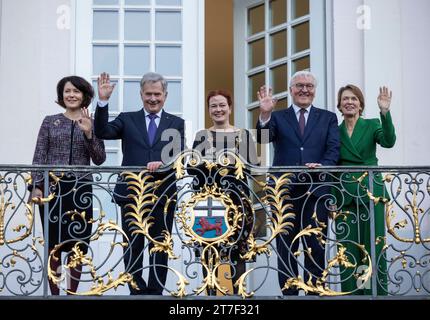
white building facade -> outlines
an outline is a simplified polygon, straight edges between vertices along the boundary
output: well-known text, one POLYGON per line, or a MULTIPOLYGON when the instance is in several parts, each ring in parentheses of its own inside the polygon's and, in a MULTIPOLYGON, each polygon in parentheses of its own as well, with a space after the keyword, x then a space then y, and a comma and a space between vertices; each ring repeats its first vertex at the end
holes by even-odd
MULTIPOLYGON (((39 127, 44 117, 63 111, 56 103, 56 84, 60 78, 72 74, 83 76, 95 86, 98 74, 104 71, 109 72, 116 85, 110 108, 112 118, 122 111, 128 111, 140 109, 139 80, 145 72, 154 71, 165 75, 169 83, 169 96, 165 109, 186 119, 188 147, 196 131, 205 125, 205 73, 204 44, 205 0, 49 0, 43 1, 21 0, 0 0, 0 144, 0 164, 31 164, 39 127)), ((430 117, 430 111, 423 99, 430 70, 430 61, 427 56, 430 51, 430 2, 426 0, 294 0, 289 1, 249 0, 233 0, 235 126, 253 129, 259 112, 255 92, 261 84, 273 86, 281 108, 289 105, 288 82, 294 71, 309 69, 317 75, 319 81, 315 105, 336 112, 337 88, 349 83, 358 85, 364 92, 367 104, 364 116, 368 118, 380 117, 376 101, 380 86, 386 85, 393 91, 392 114, 398 140, 393 149, 378 149, 380 165, 418 166, 430 164, 430 131, 427 127, 430 117)), ((122 162, 119 142, 110 141, 106 145, 108 156, 107 165, 118 165, 122 162)), ((267 295, 278 294, 269 287, 264 291, 267 295)), ((127 294, 126 288, 118 293, 127 294)))

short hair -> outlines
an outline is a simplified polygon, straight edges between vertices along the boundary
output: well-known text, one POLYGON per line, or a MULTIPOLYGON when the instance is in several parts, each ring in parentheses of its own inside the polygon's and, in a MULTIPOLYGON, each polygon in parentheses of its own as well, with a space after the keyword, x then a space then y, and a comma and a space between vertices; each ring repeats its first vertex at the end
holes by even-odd
POLYGON ((220 89, 216 89, 218 90, 212 90, 208 92, 206 101, 207 103, 207 107, 209 107, 209 102, 212 97, 219 95, 225 97, 229 106, 231 107, 232 105, 232 99, 231 95, 228 91, 220 89))
POLYGON ((317 87, 318 83, 318 81, 315 75, 309 71, 305 70, 300 70, 302 71, 297 71, 291 78, 289 83, 289 87, 292 87, 293 83, 294 80, 298 77, 302 76, 309 77, 313 78, 314 86, 317 87))
POLYGON ((167 91, 168 84, 164 77, 161 75, 157 73, 151 72, 147 72, 149 73, 144 74, 140 82, 140 87, 142 91, 144 86, 147 83, 154 83, 161 82, 162 88, 164 93, 168 92, 167 91))
POLYGON ((340 88, 338 92, 338 95, 337 100, 338 98, 337 107, 340 111, 341 99, 342 95, 344 91, 348 90, 352 92, 358 99, 360 103, 361 109, 359 112, 360 115, 362 115, 362 113, 365 107, 365 103, 364 96, 360 88, 356 86, 351 84, 347 84, 346 86, 340 88))
POLYGON ((94 96, 94 89, 88 81, 81 77, 73 75, 74 76, 68 76, 63 78, 58 82, 57 87, 57 99, 56 103, 60 105, 61 107, 66 108, 64 101, 64 95, 63 97, 64 88, 67 82, 69 82, 75 87, 83 94, 83 98, 82 103, 80 107, 82 108, 86 108, 90 105, 92 100, 94 96))

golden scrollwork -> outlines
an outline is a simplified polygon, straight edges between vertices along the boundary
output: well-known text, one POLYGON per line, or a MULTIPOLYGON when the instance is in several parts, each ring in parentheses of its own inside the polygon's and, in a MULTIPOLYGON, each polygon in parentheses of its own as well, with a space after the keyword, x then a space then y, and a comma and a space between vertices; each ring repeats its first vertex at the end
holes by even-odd
POLYGON ((172 168, 176 171, 176 178, 179 179, 183 178, 185 174, 185 166, 186 160, 189 156, 190 158, 187 164, 192 167, 195 167, 203 163, 208 170, 211 170, 218 167, 218 166, 227 167, 234 163, 234 167, 235 169, 234 173, 237 179, 244 179, 244 174, 245 164, 242 160, 236 153, 232 151, 226 150, 218 154, 215 161, 204 159, 200 153, 194 150, 187 150, 182 152, 175 161, 172 168))
MULTIPOLYGON (((12 202, 6 201, 4 192, 5 192, 1 184, 0 185, 0 246, 7 244, 15 243, 21 241, 29 236, 30 236, 34 222, 34 209, 31 202, 29 203, 24 203, 25 209, 25 215, 27 222, 26 224, 20 224, 13 228, 12 230, 18 233, 25 229, 24 233, 16 238, 12 239, 5 239, 5 220, 8 209, 14 210, 15 206, 12 202)), ((14 187, 15 191, 17 190, 16 184, 14 187)), ((29 181, 28 179, 25 181, 29 181)))
MULTIPOLYGON (((121 272, 116 279, 114 279, 111 272, 107 272, 107 281, 105 282, 103 276, 98 276, 92 258, 86 254, 81 250, 80 245, 87 245, 86 243, 80 242, 76 242, 68 254, 69 256, 67 264, 65 266, 66 269, 73 269, 82 266, 89 266, 91 276, 94 284, 89 291, 81 292, 75 292, 71 291, 67 288, 64 288, 64 291, 70 294, 83 296, 98 295, 102 295, 103 293, 112 289, 116 290, 120 285, 124 285, 128 283, 134 288, 138 288, 130 273, 121 272)), ((48 266, 47 271, 48 277, 54 284, 59 285, 63 282, 66 276, 66 273, 62 273, 58 275, 56 271, 51 269, 52 260, 56 261, 60 260, 59 255, 64 242, 56 245, 49 255, 48 260, 48 266)), ((100 223, 90 241, 98 240, 105 231, 118 231, 128 241, 122 242, 111 243, 112 248, 117 245, 123 247, 128 245, 129 239, 122 229, 114 222, 110 220, 108 223, 100 223)))
MULTIPOLYGON (((320 278, 315 279, 315 281, 312 281, 313 277, 311 274, 307 281, 300 276, 289 278, 285 284, 283 289, 288 289, 294 287, 297 289, 301 289, 305 291, 305 293, 311 292, 319 294, 321 296, 335 296, 351 294, 353 292, 341 292, 330 289, 326 284, 327 278, 332 268, 339 266, 346 268, 355 268, 356 264, 351 263, 345 253, 346 249, 342 244, 338 244, 339 248, 335 257, 329 260, 326 267, 323 271, 320 278)), ((372 275, 372 265, 370 257, 368 253, 363 245, 356 245, 362 252, 364 257, 362 261, 367 263, 367 267, 363 273, 359 274, 355 274, 355 278, 362 283, 357 289, 363 288, 372 275)), ((293 242, 304 236, 311 236, 313 235, 321 237, 323 236, 323 230, 319 227, 313 228, 309 225, 299 233, 296 236, 293 240, 293 242)), ((297 257, 302 254, 312 254, 307 250, 295 252, 295 256, 297 257)))
MULTIPOLYGON (((155 246, 151 249, 151 253, 158 252, 163 252, 167 253, 170 259, 177 259, 173 251, 173 242, 171 234, 165 230, 162 234, 164 237, 163 241, 159 241, 151 237, 149 230, 154 223, 154 217, 150 216, 154 204, 157 202, 158 198, 155 194, 155 190, 160 183, 159 181, 151 182, 152 177, 146 169, 137 174, 132 172, 124 172, 123 174, 128 184, 128 189, 134 193, 127 195, 134 201, 132 203, 125 205, 133 210, 126 215, 133 218, 130 224, 139 227, 131 233, 134 234, 144 234, 155 246)), ((167 207, 170 203, 170 199, 166 199, 167 203, 167 207)))
POLYGON ((258 254, 270 254, 269 245, 280 233, 288 233, 288 228, 293 227, 293 222, 289 221, 295 218, 295 214, 292 212, 287 211, 292 208, 291 204, 285 202, 285 200, 289 198, 288 191, 285 186, 289 183, 291 174, 286 173, 279 177, 271 175, 274 185, 273 187, 266 183, 263 188, 265 195, 262 200, 265 205, 271 207, 272 216, 270 218, 270 222, 267 226, 271 232, 271 236, 265 241, 263 243, 257 244, 253 236, 251 235, 248 240, 249 251, 241 258, 247 260, 251 260, 258 254))
MULTIPOLYGON (((424 210, 419 207, 417 199, 418 193, 416 184, 411 185, 412 193, 412 199, 403 208, 405 212, 411 211, 414 229, 414 238, 408 238, 402 237, 397 234, 396 230, 405 229, 409 222, 405 219, 395 222, 394 221, 397 215, 394 211, 394 207, 393 202, 390 202, 386 197, 375 197, 362 183, 363 179, 369 175, 366 171, 357 181, 362 189, 365 190, 369 198, 376 205, 380 202, 386 204, 385 211, 385 219, 388 233, 392 235, 396 240, 407 243, 413 243, 417 244, 430 242, 430 238, 423 238, 421 235, 421 229, 419 219, 420 215, 424 214, 424 210)), ((383 178, 383 182, 392 182, 394 177, 390 173, 383 178)), ((397 192, 400 193, 402 189, 398 189, 397 192)))
POLYGON ((234 236, 241 227, 244 214, 242 208, 235 205, 228 195, 227 195, 215 184, 211 186, 205 185, 201 191, 194 193, 190 199, 181 203, 179 211, 177 215, 177 220, 179 223, 179 227, 190 240, 184 240, 185 244, 190 245, 196 243, 200 245, 203 249, 201 254, 202 258, 202 266, 206 271, 206 275, 201 286, 194 290, 197 295, 207 289, 216 289, 225 294, 229 291, 221 286, 216 275, 218 269, 223 263, 221 260, 218 246, 222 244, 229 245, 233 245, 235 241, 234 236), (209 198, 220 201, 225 208, 225 213, 223 217, 227 230, 218 236, 211 238, 204 237, 194 230, 195 218, 194 208, 200 203, 208 200, 209 198))
POLYGON ((399 221, 395 222, 396 214, 394 210, 394 207, 392 202, 387 205, 385 213, 387 228, 387 232, 393 236, 396 240, 407 243, 413 243, 417 244, 430 242, 430 238, 423 238, 421 235, 420 219, 420 215, 424 214, 424 210, 419 207, 417 199, 418 191, 416 186, 412 186, 412 198, 410 202, 404 206, 405 212, 411 211, 412 215, 413 224, 414 230, 414 238, 407 238, 399 236, 396 230, 404 229, 408 225, 408 221, 406 219, 399 221))
MULTIPOLYGON (((248 252, 240 257, 245 260, 250 260, 254 259, 256 255, 264 254, 271 255, 269 245, 280 233, 288 233, 288 229, 294 225, 290 220, 295 218, 295 214, 287 211, 293 206, 285 201, 289 198, 288 191, 286 187, 290 182, 291 173, 286 173, 278 177, 270 174, 270 178, 273 182, 273 184, 266 183, 262 185, 265 195, 262 199, 263 202, 271 211, 270 223, 265 226, 270 229, 271 233, 269 238, 261 243, 257 243, 252 233, 247 240, 248 248, 248 252)), ((251 269, 246 272, 238 279, 234 285, 238 287, 238 293, 244 298, 248 298, 253 296, 255 292, 247 292, 245 278, 254 271, 251 269)))

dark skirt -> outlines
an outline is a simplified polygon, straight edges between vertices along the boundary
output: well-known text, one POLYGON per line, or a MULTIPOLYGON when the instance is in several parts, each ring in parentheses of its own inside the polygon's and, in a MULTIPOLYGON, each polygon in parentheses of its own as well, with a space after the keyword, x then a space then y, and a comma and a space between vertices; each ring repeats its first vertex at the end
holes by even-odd
MULTIPOLYGON (((86 254, 88 247, 89 239, 91 235, 92 225, 88 221, 93 218, 92 188, 91 181, 87 180, 80 180, 63 178, 49 191, 55 193, 55 197, 48 203, 48 208, 49 212, 48 217, 49 223, 48 240, 49 250, 52 250, 57 244, 64 243, 59 250, 68 252, 77 242, 81 243, 78 247, 86 254), (83 211, 85 213, 83 218, 82 216, 83 211)), ((44 224, 44 206, 39 207, 43 229, 45 232, 44 224)))

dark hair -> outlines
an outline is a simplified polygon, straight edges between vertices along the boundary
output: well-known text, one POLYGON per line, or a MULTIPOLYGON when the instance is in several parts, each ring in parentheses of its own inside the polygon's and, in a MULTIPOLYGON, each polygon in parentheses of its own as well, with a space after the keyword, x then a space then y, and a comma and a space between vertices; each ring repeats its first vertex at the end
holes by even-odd
POLYGON ((85 108, 89 106, 94 96, 94 90, 90 83, 83 78, 78 76, 68 76, 63 78, 58 82, 57 87, 57 99, 56 103, 65 108, 66 108, 63 95, 64 88, 67 82, 72 82, 70 83, 78 89, 78 90, 82 92, 83 96, 82 105, 81 103, 81 108, 85 107, 85 108))
POLYGON ((221 90, 212 90, 208 92, 206 101, 207 103, 208 108, 209 106, 209 99, 215 96, 220 95, 226 98, 227 102, 230 108, 232 105, 232 99, 231 95, 228 91, 219 89, 221 90))
POLYGON ((361 90, 361 89, 356 86, 351 84, 347 84, 346 86, 340 88, 338 92, 338 98, 337 107, 340 111, 341 99, 342 95, 344 91, 348 90, 352 92, 358 99, 360 103, 361 109, 359 112, 359 113, 361 116, 363 111, 365 107, 365 105, 364 96, 361 90))

